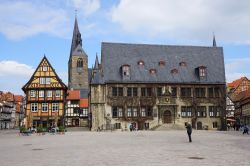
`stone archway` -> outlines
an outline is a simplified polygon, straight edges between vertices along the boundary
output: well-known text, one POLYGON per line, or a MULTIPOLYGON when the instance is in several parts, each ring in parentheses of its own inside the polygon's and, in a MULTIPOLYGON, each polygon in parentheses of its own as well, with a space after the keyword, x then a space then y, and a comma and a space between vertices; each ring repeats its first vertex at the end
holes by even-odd
POLYGON ((172 123, 172 120, 171 111, 167 110, 165 112, 164 110, 163 117, 163 123, 172 123))

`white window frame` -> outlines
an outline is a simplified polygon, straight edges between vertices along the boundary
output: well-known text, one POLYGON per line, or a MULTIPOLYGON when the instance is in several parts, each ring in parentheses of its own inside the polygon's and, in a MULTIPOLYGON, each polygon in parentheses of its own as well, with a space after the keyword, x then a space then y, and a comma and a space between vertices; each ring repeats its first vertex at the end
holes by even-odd
POLYGON ((48 66, 42 66, 42 71, 48 71, 48 66))
POLYGON ((42 103, 42 112, 48 112, 48 103, 42 103), (45 108, 47 109, 44 109, 45 108))
POLYGON ((118 117, 123 117, 123 111, 121 107, 118 107, 118 117))
POLYGON ((59 103, 52 103, 52 112, 58 112, 59 110, 59 103))
POLYGON ((61 90, 56 90, 55 93, 55 97, 61 97, 61 90))
POLYGON ((137 117, 138 115, 138 113, 137 110, 138 112, 137 108, 133 108, 133 117, 137 117))
POLYGON ((47 97, 52 97, 52 90, 48 90, 47 93, 47 97))
POLYGON ((38 103, 31 103, 31 112, 38 112, 38 103))
POLYGON ((42 85, 46 84, 46 80, 45 77, 40 77, 39 80, 40 84, 42 85))
POLYGON ((132 117, 132 108, 130 107, 128 108, 127 109, 127 117, 132 117))
POLYGON ((31 90, 30 93, 30 97, 36 97, 36 91, 35 90, 31 90))
POLYGON ((39 93, 39 97, 44 97, 44 90, 40 90, 39 93))
POLYGON ((45 78, 45 83, 46 85, 50 85, 51 81, 51 80, 50 76, 49 78, 45 78))
POLYGON ((142 117, 146 117, 146 109, 147 108, 143 107, 141 109, 141 115, 142 117))

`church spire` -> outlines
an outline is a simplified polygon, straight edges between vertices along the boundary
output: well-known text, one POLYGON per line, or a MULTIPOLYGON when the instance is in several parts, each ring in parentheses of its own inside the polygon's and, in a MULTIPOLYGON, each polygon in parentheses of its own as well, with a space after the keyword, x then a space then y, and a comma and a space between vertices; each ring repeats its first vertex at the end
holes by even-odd
POLYGON ((217 47, 216 41, 214 33, 213 34, 213 47, 217 47))
POLYGON ((96 57, 95 62, 94 69, 99 69, 99 62, 97 53, 96 52, 96 57))
POLYGON ((71 47, 71 51, 70 54, 72 54, 72 53, 76 47, 80 44, 82 47, 82 43, 81 34, 78 27, 77 15, 76 14, 75 19, 73 34, 71 47))

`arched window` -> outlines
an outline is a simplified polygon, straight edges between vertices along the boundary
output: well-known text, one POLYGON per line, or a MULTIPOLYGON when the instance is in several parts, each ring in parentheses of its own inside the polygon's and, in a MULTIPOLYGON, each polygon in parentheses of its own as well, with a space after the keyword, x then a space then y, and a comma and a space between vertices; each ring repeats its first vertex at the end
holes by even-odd
POLYGON ((80 58, 77 60, 77 68, 82 68, 83 66, 83 60, 84 59, 80 58))

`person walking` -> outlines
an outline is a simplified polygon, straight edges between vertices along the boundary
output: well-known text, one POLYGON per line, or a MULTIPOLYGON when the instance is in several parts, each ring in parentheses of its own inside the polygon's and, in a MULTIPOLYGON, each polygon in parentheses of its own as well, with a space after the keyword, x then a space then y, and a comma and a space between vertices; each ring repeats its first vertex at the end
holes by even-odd
POLYGON ((189 142, 192 142, 191 136, 192 132, 192 128, 191 124, 186 122, 185 124, 186 130, 187 128, 187 133, 189 138, 189 142))
POLYGON ((245 123, 243 130, 243 135, 246 134, 250 135, 249 134, 248 132, 249 130, 246 124, 245 123))

